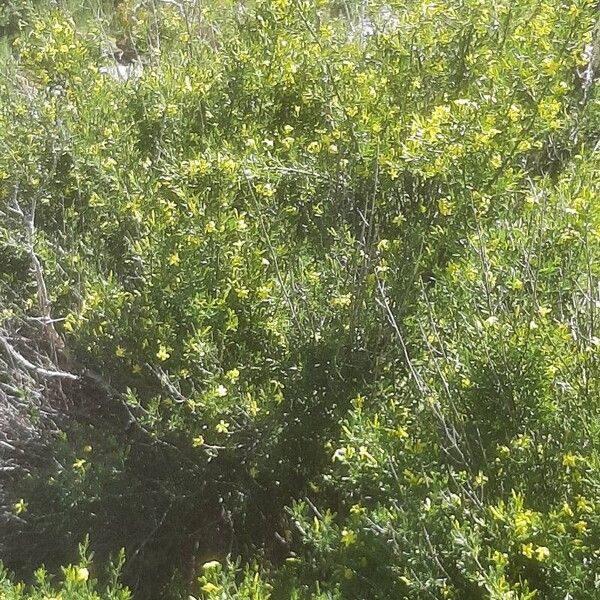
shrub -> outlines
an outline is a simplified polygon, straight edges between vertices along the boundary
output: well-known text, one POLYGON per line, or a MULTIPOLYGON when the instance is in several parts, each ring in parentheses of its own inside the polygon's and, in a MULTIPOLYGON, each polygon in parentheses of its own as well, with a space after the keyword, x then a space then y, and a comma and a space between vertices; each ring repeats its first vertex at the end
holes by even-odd
POLYGON ((118 562, 110 566, 109 583, 104 587, 99 586, 97 581, 90 576, 91 563, 87 553, 87 543, 80 546, 80 562, 76 565, 72 565, 62 568, 63 578, 61 583, 54 582, 52 578, 43 567, 35 571, 33 584, 28 586, 23 583, 14 583, 8 573, 0 563, 0 593, 2 598, 6 600, 48 600, 52 599, 71 600, 127 600, 131 598, 129 591, 119 584, 119 574, 124 558, 124 554, 120 553, 118 562))
MULTIPOLYGON (((49 555, 48 540, 80 538, 90 531, 102 561, 122 545, 130 558, 123 574, 140 597, 371 598, 593 598, 596 582, 598 387, 597 158, 597 94, 593 80, 596 17, 592 1, 499 1, 350 3, 259 0, 248 5, 176 3, 121 3, 111 22, 92 20, 83 26, 60 10, 40 13, 15 41, 15 57, 0 88, 0 238, 2 297, 10 301, 10 323, 53 323, 51 343, 31 347, 32 332, 19 339, 14 325, 7 341, 40 363, 74 376, 59 386, 64 403, 51 436, 53 460, 9 481, 6 504, 20 513, 5 524, 7 564, 23 573, 49 555), (117 42, 132 46, 142 65, 128 80, 106 76, 107 48, 117 42), (19 545, 30 548, 26 561, 17 558, 19 545)), ((37 369, 24 368, 38 387, 47 381, 37 369)))

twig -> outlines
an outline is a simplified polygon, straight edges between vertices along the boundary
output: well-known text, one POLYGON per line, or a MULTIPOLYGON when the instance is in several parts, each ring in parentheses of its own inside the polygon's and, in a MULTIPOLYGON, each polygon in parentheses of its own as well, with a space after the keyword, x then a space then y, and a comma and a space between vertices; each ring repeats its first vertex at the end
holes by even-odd
POLYGON ((170 379, 167 373, 160 367, 156 366, 146 363, 146 367, 158 378, 161 383, 174 398, 176 402, 183 403, 187 401, 187 398, 177 389, 175 385, 170 379))
POLYGON ((34 364, 21 355, 9 342, 5 337, 0 335, 0 345, 2 345, 7 354, 22 366, 28 370, 34 372, 43 377, 50 379, 65 379, 74 381, 79 379, 79 376, 68 372, 57 370, 50 370, 34 364))
POLYGON ((248 174, 244 170, 244 174, 247 184, 255 205, 260 226, 272 259, 277 279, 280 287, 290 311, 293 320, 298 330, 301 330, 300 326, 295 308, 286 288, 280 268, 275 250, 272 244, 267 230, 259 203, 253 188, 248 174))

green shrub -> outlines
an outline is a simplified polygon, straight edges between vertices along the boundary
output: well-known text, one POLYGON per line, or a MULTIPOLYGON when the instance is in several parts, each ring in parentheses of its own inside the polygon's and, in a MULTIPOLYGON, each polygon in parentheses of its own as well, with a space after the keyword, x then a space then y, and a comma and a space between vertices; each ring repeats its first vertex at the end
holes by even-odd
POLYGON ((24 509, 6 527, 7 564, 20 544, 30 547, 28 559, 12 558, 11 567, 24 572, 47 551, 47 539, 80 537, 91 531, 103 558, 124 545, 130 558, 124 574, 140 597, 273 598, 434 598, 552 599, 595 598, 598 526, 598 289, 598 100, 596 88, 584 83, 597 15, 591 0, 527 1, 352 2, 259 1, 242 6, 210 2, 197 11, 186 3, 123 3, 110 21, 90 20, 83 26, 60 10, 40 12, 14 42, 15 55, 0 86, 0 234, 0 294, 11 327, 52 315, 66 350, 53 359, 80 378, 68 388, 52 465, 10 482, 6 501, 24 509), (138 50, 144 68, 126 81, 107 76, 106 47, 124 38, 138 50), (48 303, 32 274, 30 249, 42 265, 48 303), (35 217, 33 232, 26 230, 20 212, 35 217))
POLYGON ((80 562, 76 565, 72 565, 62 568, 62 581, 58 584, 47 572, 44 568, 39 568, 34 572, 34 584, 14 583, 9 574, 0 563, 0 597, 5 600, 127 600, 131 598, 129 591, 121 586, 118 581, 124 558, 124 554, 120 554, 118 563, 111 565, 108 585, 104 587, 99 586, 97 581, 90 576, 91 565, 86 543, 80 546, 80 562))

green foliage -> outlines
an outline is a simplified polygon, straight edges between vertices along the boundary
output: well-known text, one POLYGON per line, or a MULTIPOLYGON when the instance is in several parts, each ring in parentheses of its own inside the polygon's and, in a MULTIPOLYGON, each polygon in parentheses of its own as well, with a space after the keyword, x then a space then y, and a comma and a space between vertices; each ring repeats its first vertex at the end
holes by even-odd
POLYGON ((34 583, 29 586, 22 583, 12 583, 9 574, 0 563, 0 597, 6 600, 127 600, 131 598, 129 591, 122 587, 118 582, 119 576, 124 560, 124 554, 120 552, 118 562, 110 566, 109 583, 105 588, 100 587, 95 579, 90 578, 90 571, 92 567, 86 544, 80 545, 80 562, 76 565, 70 565, 62 569, 63 578, 61 583, 55 583, 44 568, 37 569, 34 574, 34 583))
POLYGON ((586 96, 581 81, 596 16, 592 1, 466 0, 351 3, 259 0, 242 7, 219 2, 188 13, 185 4, 123 3, 109 21, 91 20, 81 26, 62 11, 42 11, 18 37, 0 89, 0 295, 14 320, 38 316, 41 290, 31 274, 27 235, 15 206, 36 217, 32 245, 42 264, 51 307, 75 370, 91 369, 109 388, 115 404, 98 404, 85 389, 56 444, 57 465, 10 487, 20 518, 47 531, 101 532, 108 551, 126 545, 136 586, 149 571, 178 569, 181 583, 153 593, 218 598, 434 598, 553 599, 596 597, 600 522, 598 331, 600 230, 597 137, 599 100, 594 87, 586 96), (107 33, 130 39, 144 63, 141 75, 119 80, 106 74, 107 33), (197 555, 223 558, 198 569, 197 555))
POLYGON ((198 579, 197 585, 202 597, 215 599, 224 597, 231 598, 241 597, 250 600, 270 600, 271 596, 272 586, 264 581, 260 573, 260 569, 255 565, 246 567, 242 572, 238 565, 230 564, 223 565, 217 561, 210 561, 202 565, 202 574, 198 579))

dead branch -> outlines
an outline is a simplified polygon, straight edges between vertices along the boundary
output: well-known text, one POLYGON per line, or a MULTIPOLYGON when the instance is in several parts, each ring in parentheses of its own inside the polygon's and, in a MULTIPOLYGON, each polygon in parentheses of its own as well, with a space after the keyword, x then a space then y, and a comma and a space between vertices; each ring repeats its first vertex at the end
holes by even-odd
POLYGON ((20 365, 29 371, 35 372, 39 376, 49 379, 66 379, 74 381, 79 378, 77 375, 67 372, 59 370, 50 370, 32 363, 18 352, 9 342, 6 337, 0 335, 0 344, 8 355, 20 365))

